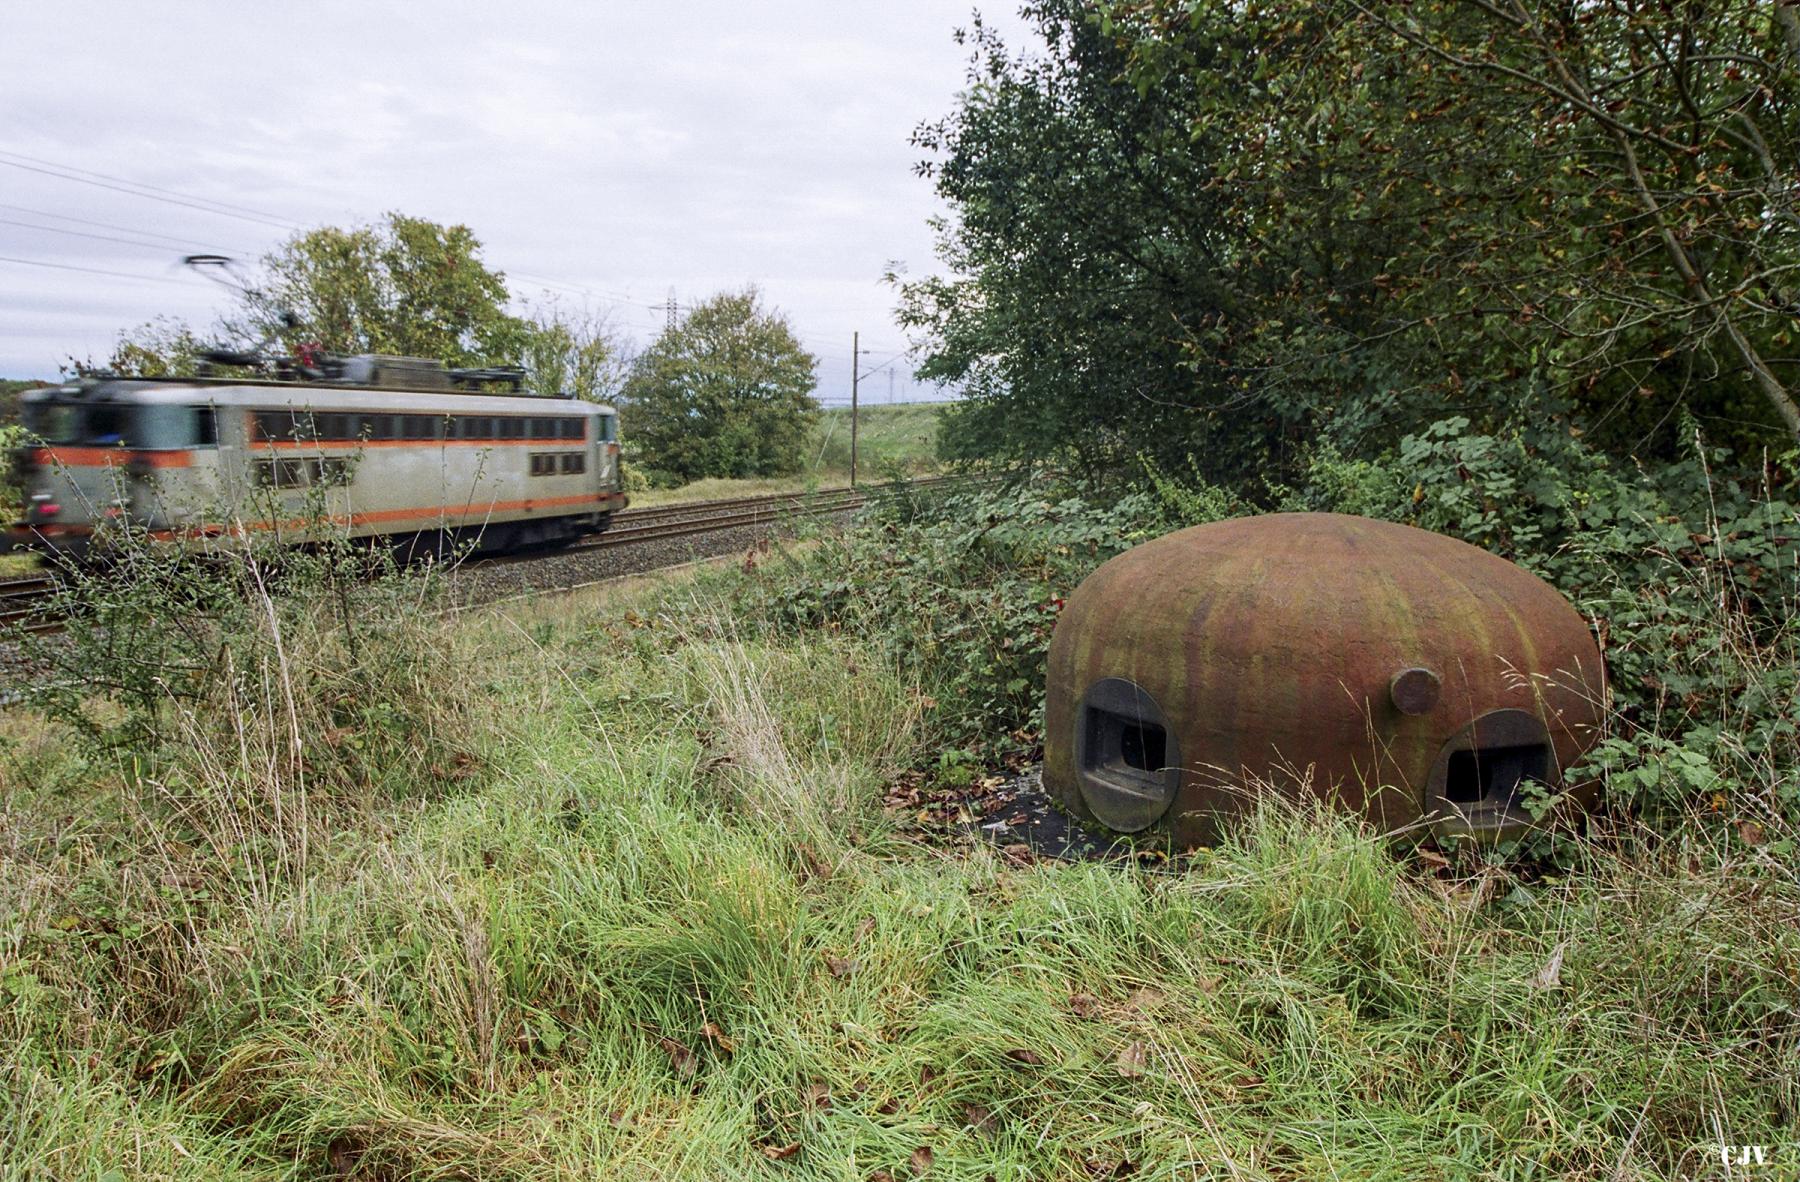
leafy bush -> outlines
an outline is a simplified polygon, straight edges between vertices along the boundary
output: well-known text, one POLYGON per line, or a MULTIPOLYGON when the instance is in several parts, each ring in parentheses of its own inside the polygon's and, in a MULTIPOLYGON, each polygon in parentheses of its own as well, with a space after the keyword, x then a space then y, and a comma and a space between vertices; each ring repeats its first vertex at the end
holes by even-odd
MULTIPOLYGON (((1771 464, 1761 485, 1731 475, 1730 456, 1696 446, 1691 457, 1651 473, 1628 470, 1586 447, 1552 419, 1507 436, 1472 433, 1467 419, 1450 418, 1403 439, 1385 457, 1352 460, 1325 446, 1314 452, 1300 488, 1271 488, 1269 504, 1282 509, 1349 512, 1410 523, 1467 540, 1530 568, 1564 592, 1596 629, 1610 674, 1610 731, 1578 776, 1602 776, 1617 806, 1646 815, 1679 814, 1701 799, 1731 818, 1800 813, 1800 535, 1795 506, 1768 493, 1787 478, 1787 460, 1771 464)), ((1114 553, 1171 529, 1255 510, 1207 482, 1196 468, 1172 474, 1145 463, 1127 494, 1040 482, 942 497, 914 489, 885 500, 859 528, 727 582, 735 610, 773 632, 814 627, 867 637, 920 676, 938 771, 947 779, 967 778, 985 759, 1034 747, 1041 718, 1045 654, 1061 601, 1084 576, 1114 553)))
POLYGON ((1031 483, 945 495, 904 487, 876 502, 860 527, 727 582, 726 592, 740 626, 760 626, 772 634, 799 629, 843 630, 869 638, 894 662, 916 672, 927 699, 930 739, 974 760, 1034 746, 1041 721, 1043 668, 1051 634, 1066 594, 1088 571, 1116 553, 1178 525, 1226 515, 1229 501, 1167 481, 1107 503, 1095 491, 1031 483))
POLYGON ((1772 460, 1762 472, 1746 475, 1729 453, 1694 442, 1688 457, 1650 471, 1630 471, 1587 448, 1555 421, 1505 436, 1471 434, 1466 419, 1450 418, 1402 440, 1393 454, 1376 461, 1352 461, 1326 450, 1315 455, 1304 489, 1279 491, 1283 507, 1341 510, 1408 522, 1464 539, 1519 563, 1558 587, 1594 625, 1608 666, 1612 731, 1584 772, 1605 773, 1616 802, 1652 812, 1681 811, 1697 797, 1737 800, 1761 796, 1760 809, 1800 810, 1800 672, 1800 510, 1771 491, 1792 485, 1793 456, 1772 460))
POLYGON ((131 783, 163 799, 188 798, 209 810, 223 807, 251 832, 305 825, 290 803, 301 799, 326 812, 389 800, 433 779, 463 779, 478 760, 472 723, 477 701, 470 679, 455 675, 459 656, 434 615, 440 580, 431 569, 404 570, 341 539, 311 548, 282 550, 263 542, 225 543, 204 552, 154 543, 132 532, 109 537, 105 565, 64 567, 51 611, 71 621, 61 634, 24 638, 28 660, 44 674, 30 700, 99 763, 122 764, 131 783))

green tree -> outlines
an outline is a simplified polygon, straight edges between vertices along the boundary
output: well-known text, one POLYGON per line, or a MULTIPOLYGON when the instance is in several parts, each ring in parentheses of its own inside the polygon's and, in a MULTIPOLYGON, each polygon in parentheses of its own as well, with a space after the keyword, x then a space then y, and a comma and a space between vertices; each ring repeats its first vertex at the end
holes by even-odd
POLYGON ((1789 7, 1750 0, 1661 4, 1548 0, 1306 0, 1110 0, 1096 9, 1131 63, 1126 75, 1147 93, 1190 93, 1195 143, 1219 145, 1218 168, 1233 184, 1225 216, 1242 248, 1233 266, 1265 271, 1286 242, 1355 247, 1333 268, 1279 293, 1263 318, 1341 335, 1305 344, 1312 355, 1337 347, 1406 358, 1410 375, 1447 402, 1470 401, 1469 383, 1526 383, 1553 394, 1616 448, 1633 448, 1685 409, 1720 437, 1800 440, 1799 361, 1791 347, 1799 260, 1800 20, 1789 7), (1227 85, 1217 66, 1222 53, 1257 61, 1249 86, 1227 85))
POLYGON ((527 323, 504 310, 509 296, 504 274, 484 265, 479 241, 467 226, 448 226, 394 212, 377 224, 349 228, 325 227, 298 235, 262 260, 263 278, 245 289, 241 308, 225 319, 229 335, 244 341, 272 339, 289 348, 316 342, 329 352, 398 354, 436 359, 453 366, 504 364, 517 361, 531 332, 527 323), (287 322, 290 311, 299 323, 287 322))
POLYGON ((805 441, 820 412, 812 391, 817 360, 800 345, 783 315, 763 308, 754 287, 739 292, 719 294, 693 308, 676 326, 664 332, 635 362, 622 390, 624 429, 640 450, 646 467, 668 471, 685 478, 770 476, 799 471, 805 441))
POLYGON ((920 376, 958 386, 966 397, 948 416, 941 437, 948 455, 1038 457, 1073 452, 1085 466, 1099 469, 1131 463, 1141 450, 1172 460, 1199 449, 1229 467, 1225 452, 1258 453, 1283 426, 1267 405, 1245 406, 1218 365, 1191 366, 1186 343, 1213 331, 1233 295, 1224 285, 1222 260, 1231 246, 1215 210, 1221 203, 1205 152, 1190 145, 1186 105, 1160 93, 1142 93, 1123 77, 1129 58, 1075 0, 1053 0, 1030 7, 1044 49, 1034 56, 1016 55, 978 20, 968 35, 975 55, 964 97, 950 116, 920 128, 913 141, 931 155, 923 167, 953 212, 938 224, 938 250, 948 273, 901 284, 900 319, 927 344, 920 376))
POLYGON ((121 334, 112 353, 104 364, 96 367, 91 359, 85 362, 71 361, 70 367, 77 372, 101 371, 125 377, 186 377, 195 375, 203 351, 213 346, 199 337, 190 326, 178 318, 164 316, 155 318, 121 334))
POLYGON ((527 317, 521 363, 529 370, 528 389, 540 395, 571 393, 583 400, 599 402, 615 401, 626 374, 628 344, 610 322, 589 312, 569 310, 553 300, 535 307, 527 317))
POLYGON ((969 86, 950 115, 917 134, 950 215, 939 226, 946 275, 901 284, 901 314, 925 344, 924 375, 963 385, 970 398, 946 436, 1008 455, 1070 452, 1101 466, 1143 451, 1166 460, 1193 452, 1216 478, 1252 483, 1289 474, 1320 438, 1347 455, 1369 454, 1434 420, 1461 415, 1478 431, 1506 430, 1522 415, 1555 417, 1613 452, 1671 455, 1685 413, 1723 442, 1793 441, 1800 362, 1791 341, 1800 297, 1798 30, 1791 9, 1743 0, 1672 5, 1531 3, 1526 0, 1043 0, 1028 6, 1041 46, 1019 55, 977 25, 969 86))
POLYGON ((260 273, 237 287, 234 302, 210 333, 198 332, 177 318, 159 317, 125 333, 106 363, 73 362, 78 372, 99 369, 126 376, 190 376, 202 352, 213 347, 244 349, 266 344, 287 352, 312 344, 337 354, 387 353, 436 359, 453 366, 542 363, 547 371, 537 383, 550 393, 573 387, 584 397, 598 397, 609 380, 616 386, 621 347, 602 323, 564 314, 552 305, 523 318, 506 311, 510 297, 504 275, 482 262, 481 245, 469 229, 391 213, 378 225, 322 228, 298 234, 263 258, 260 273))

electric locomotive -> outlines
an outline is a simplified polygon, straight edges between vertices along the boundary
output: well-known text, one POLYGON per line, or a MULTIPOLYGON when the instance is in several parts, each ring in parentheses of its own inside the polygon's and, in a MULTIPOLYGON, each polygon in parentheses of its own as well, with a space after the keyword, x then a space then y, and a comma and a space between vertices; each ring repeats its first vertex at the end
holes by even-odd
POLYGON ((105 541, 110 525, 129 525, 161 540, 192 542, 265 533, 290 542, 315 541, 325 532, 439 551, 464 544, 485 552, 564 544, 603 529, 627 501, 620 488, 617 412, 607 405, 522 393, 523 369, 456 370, 418 359, 375 356, 288 361, 269 369, 258 355, 217 353, 209 356, 225 365, 260 365, 267 376, 134 379, 92 377, 27 393, 21 401, 30 442, 19 454, 26 511, 9 533, 10 545, 80 557, 105 541))

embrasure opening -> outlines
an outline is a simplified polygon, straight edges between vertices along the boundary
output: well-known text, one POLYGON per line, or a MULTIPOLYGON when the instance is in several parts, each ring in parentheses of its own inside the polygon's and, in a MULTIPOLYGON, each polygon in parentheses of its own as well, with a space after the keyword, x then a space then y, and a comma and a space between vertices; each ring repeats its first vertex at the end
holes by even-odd
POLYGON ((1526 782, 1547 783, 1551 756, 1547 744, 1530 744, 1461 750, 1450 753, 1444 793, 1447 800, 1458 803, 1490 802, 1509 805, 1518 798, 1520 785, 1526 782))
POLYGON ((1077 773, 1083 798, 1099 821, 1119 831, 1133 832, 1153 824, 1173 802, 1180 776, 1174 740, 1158 705, 1143 688, 1123 678, 1105 678, 1091 686, 1080 707, 1077 752, 1077 773))
POLYGON ((1553 785, 1560 775, 1548 729, 1538 716, 1519 709, 1498 709, 1481 716, 1449 740, 1440 751, 1425 797, 1426 813, 1436 818, 1440 833, 1503 832, 1532 821, 1523 803, 1527 784, 1553 785))

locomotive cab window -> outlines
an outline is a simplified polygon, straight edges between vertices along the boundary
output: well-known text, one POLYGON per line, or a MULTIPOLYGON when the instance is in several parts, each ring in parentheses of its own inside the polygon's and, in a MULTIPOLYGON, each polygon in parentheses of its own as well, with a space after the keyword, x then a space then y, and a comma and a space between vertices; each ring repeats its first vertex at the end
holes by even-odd
POLYGON ((608 414, 600 417, 600 439, 604 442, 615 442, 617 438, 617 419, 615 415, 608 414))

